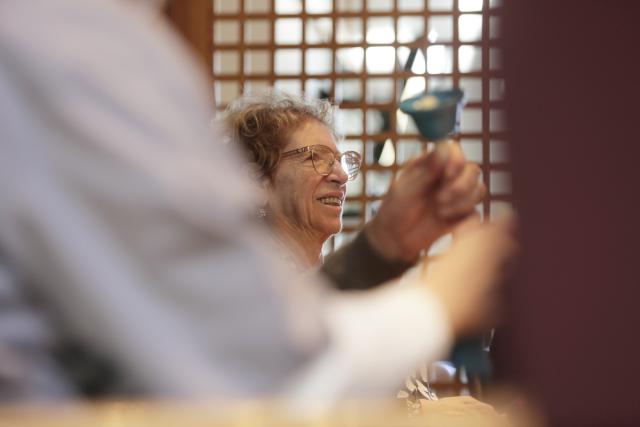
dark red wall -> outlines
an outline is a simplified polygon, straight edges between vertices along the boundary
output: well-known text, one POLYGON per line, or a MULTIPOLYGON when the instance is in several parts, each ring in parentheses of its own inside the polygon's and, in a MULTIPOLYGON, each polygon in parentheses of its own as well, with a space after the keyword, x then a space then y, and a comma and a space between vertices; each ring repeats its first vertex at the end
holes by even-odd
POLYGON ((619 1, 505 0, 503 34, 504 61, 508 98, 507 104, 513 160, 515 201, 521 216, 521 229, 524 249, 520 273, 510 295, 510 326, 501 336, 500 367, 508 376, 533 390, 543 401, 553 426, 640 426, 640 63, 640 1, 619 1))

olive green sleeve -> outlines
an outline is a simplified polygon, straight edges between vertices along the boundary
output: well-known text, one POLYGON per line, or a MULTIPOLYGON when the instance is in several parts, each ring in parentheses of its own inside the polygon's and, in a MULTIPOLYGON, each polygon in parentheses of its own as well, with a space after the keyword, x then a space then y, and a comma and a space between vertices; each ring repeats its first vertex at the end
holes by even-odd
POLYGON ((387 281, 398 277, 411 267, 413 263, 398 261, 391 261, 385 258, 374 249, 364 233, 360 232, 354 241, 344 246, 334 253, 326 258, 321 272, 329 278, 337 289, 346 290, 361 290, 373 288, 387 281))

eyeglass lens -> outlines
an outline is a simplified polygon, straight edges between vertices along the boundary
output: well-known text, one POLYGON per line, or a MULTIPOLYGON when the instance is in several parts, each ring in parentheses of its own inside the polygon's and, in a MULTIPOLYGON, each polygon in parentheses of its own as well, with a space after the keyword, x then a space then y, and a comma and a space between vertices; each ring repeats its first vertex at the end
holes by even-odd
MULTIPOLYGON (((328 175, 331 171, 335 157, 334 153, 330 148, 320 145, 313 147, 313 153, 312 158, 317 172, 324 175, 328 175)), ((349 180, 353 180, 356 177, 360 167, 360 161, 359 156, 356 152, 344 152, 340 159, 340 162, 343 169, 347 174, 349 180)))
POLYGON ((343 168, 347 174, 350 180, 354 180, 357 175, 359 171, 360 167, 360 159, 356 152, 345 152, 341 158, 341 164, 343 168))

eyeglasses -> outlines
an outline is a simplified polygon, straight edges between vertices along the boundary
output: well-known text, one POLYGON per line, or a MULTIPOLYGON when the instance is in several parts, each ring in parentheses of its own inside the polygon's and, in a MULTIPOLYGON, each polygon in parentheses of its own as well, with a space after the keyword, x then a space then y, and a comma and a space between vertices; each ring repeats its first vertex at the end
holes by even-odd
POLYGON ((331 172, 335 161, 338 160, 343 169, 346 173, 349 181, 354 180, 358 174, 361 164, 361 158, 360 154, 354 151, 347 151, 337 155, 327 146, 319 144, 300 148, 282 153, 281 158, 285 158, 307 152, 311 153, 311 160, 314 168, 317 173, 324 176, 328 176, 331 172))

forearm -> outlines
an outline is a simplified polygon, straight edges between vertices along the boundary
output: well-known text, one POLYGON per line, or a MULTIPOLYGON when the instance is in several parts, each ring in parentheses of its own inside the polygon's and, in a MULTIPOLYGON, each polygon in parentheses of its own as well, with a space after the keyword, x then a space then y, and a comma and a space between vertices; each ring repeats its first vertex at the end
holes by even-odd
POLYGON ((321 270, 331 281, 337 289, 346 290, 361 290, 373 288, 387 281, 397 278, 410 268, 414 264, 409 262, 389 260, 379 253, 369 241, 365 232, 360 232, 354 241, 344 246, 327 258, 321 270))
POLYGON ((407 374, 422 363, 437 360, 445 355, 450 347, 453 335, 448 316, 440 300, 421 284, 400 287, 392 286, 365 293, 338 293, 328 305, 326 314, 330 343, 325 352, 300 375, 289 391, 293 398, 314 401, 361 396, 389 396, 407 374))

